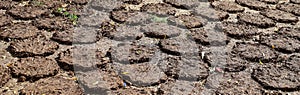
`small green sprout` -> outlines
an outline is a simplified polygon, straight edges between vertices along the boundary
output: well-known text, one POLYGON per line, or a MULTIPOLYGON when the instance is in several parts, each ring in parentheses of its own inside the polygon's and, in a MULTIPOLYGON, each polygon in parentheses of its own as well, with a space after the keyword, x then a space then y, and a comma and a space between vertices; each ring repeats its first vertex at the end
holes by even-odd
POLYGON ((71 14, 67 17, 70 19, 73 21, 74 21, 78 20, 78 16, 73 14, 71 14))
POLYGON ((165 17, 152 16, 151 21, 156 22, 167 23, 167 19, 169 18, 165 17))
POLYGON ((71 13, 67 12, 63 12, 64 17, 65 16, 67 16, 71 13))
POLYGON ((130 73, 128 72, 122 72, 122 74, 124 74, 125 75, 130 73))
POLYGON ((66 17, 72 21, 73 25, 76 25, 77 24, 78 16, 74 14, 68 12, 68 10, 67 12, 65 8, 58 8, 57 11, 59 13, 66 17))
POLYGON ((57 11, 59 13, 64 13, 62 12, 66 10, 63 8, 58 8, 57 11))
POLYGON ((259 62, 259 64, 263 65, 263 63, 260 59, 259 62))

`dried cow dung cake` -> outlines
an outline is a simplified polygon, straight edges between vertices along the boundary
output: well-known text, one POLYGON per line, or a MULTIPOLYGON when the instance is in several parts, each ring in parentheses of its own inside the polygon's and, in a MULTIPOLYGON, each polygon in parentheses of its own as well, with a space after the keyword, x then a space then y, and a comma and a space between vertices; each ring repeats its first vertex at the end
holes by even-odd
POLYGON ((59 30, 54 33, 51 39, 59 43, 68 45, 75 44, 81 44, 94 43, 98 41, 99 39, 100 41, 101 35, 97 29, 93 27, 75 27, 77 28, 72 28, 67 30, 61 31, 59 31, 59 30))
POLYGON ((198 6, 199 5, 199 1, 195 0, 163 0, 164 2, 172 5, 178 7, 176 8, 190 9, 191 9, 198 6))
POLYGON ((122 85, 123 81, 118 75, 113 72, 109 72, 98 70, 93 70, 84 72, 78 71, 76 73, 77 78, 78 76, 78 81, 81 86, 82 84, 83 89, 87 92, 85 93, 99 93, 103 94, 107 93, 110 89, 116 89, 122 85))
POLYGON ((71 21, 68 21, 67 19, 60 17, 54 17, 52 18, 47 18, 39 19, 39 18, 33 21, 33 24, 40 29, 51 30, 65 30, 72 27, 72 25, 71 21))
POLYGON ((121 23, 125 22, 128 18, 130 18, 138 13, 135 13, 138 11, 129 10, 121 9, 117 9, 110 12, 112 13, 110 14, 111 18, 117 22, 121 22, 121 23))
POLYGON ((270 18, 279 22, 283 22, 288 23, 298 22, 298 20, 297 16, 296 16, 293 14, 279 10, 267 10, 260 13, 265 16, 270 18))
POLYGON ((219 30, 208 30, 204 28, 196 28, 194 29, 190 29, 191 33, 188 33, 186 34, 188 38, 195 41, 196 43, 201 44, 206 46, 209 45, 222 46, 227 44, 228 40, 225 34, 223 33, 225 32, 219 32, 219 30))
POLYGON ((16 6, 18 7, 15 7, 7 11, 7 13, 11 15, 16 18, 25 19, 33 19, 41 16, 47 14, 48 10, 46 9, 41 8, 32 6, 24 7, 16 6))
POLYGON ((265 3, 258 0, 236 0, 237 3, 243 6, 249 7, 249 8, 261 11, 261 10, 265 10, 265 9, 269 8, 268 4, 265 3))
POLYGON ((143 33, 140 28, 142 27, 138 26, 134 26, 122 25, 124 26, 120 26, 116 28, 116 32, 112 32, 111 35, 111 37, 110 38, 117 41, 130 41, 137 40, 143 37, 144 36, 143 33))
POLYGON ((51 38, 52 40, 57 42, 61 44, 72 45, 73 41, 73 39, 74 29, 68 29, 70 30, 59 31, 55 31, 52 36, 51 38))
POLYGON ((99 11, 95 11, 95 13, 93 10, 93 14, 89 14, 85 15, 86 14, 81 15, 79 19, 78 17, 78 24, 80 25, 91 26, 96 27, 100 26, 102 22, 108 21, 110 20, 109 15, 109 13, 99 11))
POLYGON ((34 79, 33 80, 50 76, 52 76, 58 73, 59 69, 59 67, 57 63, 54 59, 45 58, 41 57, 29 57, 27 58, 21 58, 13 62, 11 66, 10 67, 12 71, 12 73, 16 76, 18 76, 21 81, 28 80, 34 79), (24 78, 26 79, 23 79, 24 78))
POLYGON ((85 45, 83 45, 81 46, 72 47, 72 48, 66 50, 59 53, 57 58, 56 59, 59 64, 63 69, 68 70, 75 70, 73 69, 80 70, 86 70, 95 69, 95 67, 99 65, 103 65, 102 61, 101 59, 105 56, 105 52, 98 51, 92 48, 89 48, 92 46, 85 45))
POLYGON ((59 48, 58 43, 52 41, 48 39, 43 36, 39 35, 41 36, 39 36, 35 38, 26 39, 22 40, 18 40, 13 42, 9 45, 7 49, 12 55, 12 56, 19 57, 25 57, 42 56, 47 56, 51 55, 59 48))
POLYGON ((261 61, 263 62, 267 62, 272 61, 272 60, 277 58, 278 56, 278 52, 277 52, 271 48, 268 47, 263 45, 257 44, 251 44, 245 43, 247 44, 241 43, 237 43, 236 46, 233 47, 232 52, 233 54, 237 54, 241 56, 241 57, 246 59, 250 61, 257 62, 261 61))
POLYGON ((241 23, 227 22, 223 22, 217 26, 219 28, 223 30, 223 32, 224 32, 230 37, 238 39, 249 39, 256 35, 260 34, 258 30, 259 28, 254 26, 241 23))
POLYGON ((230 15, 226 12, 214 9, 210 7, 204 7, 198 6, 200 7, 194 8, 193 12, 194 10, 195 14, 199 15, 205 18, 209 21, 221 21, 228 18, 229 16, 230 15))
POLYGON ((176 37, 174 38, 166 39, 162 39, 159 44, 162 51, 169 54, 178 55, 176 56, 185 55, 192 55, 198 53, 196 52, 200 52, 200 50, 197 44, 192 40, 185 38, 176 37))
POLYGON ((30 38, 37 36, 42 31, 38 30, 35 26, 33 26, 29 23, 17 23, 4 27, 2 27, 0 34, 0 38, 8 40, 6 39, 18 39, 18 40, 30 38))
POLYGON ((201 60, 198 55, 191 56, 187 56, 185 57, 168 55, 160 59, 159 60, 157 66, 168 76, 174 78, 178 80, 191 81, 198 81, 205 80, 208 76, 208 65, 202 61, 201 60))
POLYGON ((283 27, 279 29, 278 33, 282 35, 286 35, 292 38, 294 38, 300 40, 300 28, 285 27, 283 27))
POLYGON ((173 25, 178 26, 185 29, 198 28, 205 26, 207 24, 207 20, 201 17, 201 16, 185 15, 178 15, 180 16, 172 17, 168 18, 169 24, 173 25))
POLYGON ((226 1, 214 1, 213 3, 212 1, 212 6, 217 9, 218 9, 232 13, 243 12, 245 9, 241 6, 235 3, 236 2, 226 1))
POLYGON ((199 82, 193 82, 181 80, 177 80, 175 81, 171 81, 167 83, 162 84, 159 89, 161 93, 162 93, 166 95, 170 95, 175 93, 179 95, 199 95, 203 94, 203 89, 204 89, 199 82))
POLYGON ((154 57, 156 52, 158 52, 158 47, 154 46, 150 46, 135 44, 131 44, 121 43, 120 45, 119 43, 117 47, 113 47, 111 48, 112 60, 115 62, 123 64, 132 64, 139 63, 148 62, 154 57))
POLYGON ((292 59, 287 62, 289 64, 284 63, 280 64, 279 63, 275 65, 275 62, 274 64, 262 65, 258 68, 254 69, 254 71, 252 75, 253 78, 263 86, 266 87, 282 90, 297 90, 300 85, 300 83, 299 66, 294 65, 293 67, 293 64, 297 64, 299 65, 299 55, 298 58, 296 58, 292 59), (294 70, 297 69, 298 69, 298 71, 294 70))
POLYGON ((116 72, 118 72, 119 76, 121 76, 122 79, 131 84, 135 86, 141 87, 150 86, 160 82, 160 80, 166 77, 166 76, 155 64, 148 62, 143 62, 145 63, 127 64, 120 64, 116 63, 114 64, 114 68, 116 68, 116 72))
POLYGON ((298 4, 287 3, 284 3, 276 5, 276 7, 277 9, 292 13, 298 16, 300 16, 300 5, 298 4))
POLYGON ((236 73, 227 73, 222 76, 222 79, 218 79, 221 80, 220 83, 220 84, 215 93, 218 94, 234 95, 235 94, 247 94, 256 95, 261 94, 261 88, 260 84, 259 84, 251 78, 251 74, 246 72, 238 72, 236 73))
POLYGON ((173 6, 165 3, 148 3, 150 4, 146 4, 141 7, 141 11, 144 12, 153 13, 159 15, 172 15, 176 13, 176 11, 174 7, 171 7, 173 6))
POLYGON ((124 4, 122 1, 123 0, 90 0, 90 4, 91 8, 92 8, 99 11, 110 11, 114 9, 119 7, 124 4))
POLYGON ((261 35, 260 39, 262 44, 264 44, 277 50, 283 52, 289 53, 296 52, 300 52, 300 41, 296 39, 291 38, 284 36, 287 34, 282 35, 275 34, 271 35, 261 35))
POLYGON ((245 12, 247 13, 242 13, 238 14, 238 16, 237 17, 240 22, 244 22, 244 23, 257 26, 261 28, 267 28, 275 26, 275 21, 273 21, 273 20, 262 15, 258 13, 257 13, 245 12))
POLYGON ((50 77, 52 78, 41 79, 33 83, 26 84, 23 89, 20 90, 19 93, 22 94, 26 95, 31 94, 38 95, 47 94, 58 95, 56 94, 71 95, 80 95, 84 94, 84 92, 74 80, 62 78, 63 77, 50 77))
POLYGON ((169 25, 166 23, 150 23, 152 24, 148 24, 145 26, 141 27, 141 31, 145 34, 145 36, 153 38, 157 38, 164 39, 178 36, 182 33, 180 32, 183 32, 183 29, 180 28, 175 26, 169 25))
MULTIPOLYGON (((222 52, 216 51, 212 51, 207 53, 206 53, 204 57, 205 62, 207 62, 212 65, 215 65, 219 67, 220 67, 220 66, 224 68, 220 68, 225 70, 223 71, 230 72, 238 72, 243 71, 247 68, 250 63, 250 62, 247 61, 243 59, 238 56, 235 56, 229 52, 222 52), (216 63, 217 61, 217 65, 216 63)), ((218 72, 220 72, 219 70, 218 72)))

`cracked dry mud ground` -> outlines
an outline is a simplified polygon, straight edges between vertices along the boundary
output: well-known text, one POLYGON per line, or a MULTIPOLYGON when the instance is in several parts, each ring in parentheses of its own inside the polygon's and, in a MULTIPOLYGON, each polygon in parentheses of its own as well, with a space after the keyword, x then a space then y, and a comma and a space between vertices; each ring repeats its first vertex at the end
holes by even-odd
POLYGON ((55 95, 59 94, 72 95, 98 94, 103 95, 246 95, 300 95, 300 4, 299 0, 51 0, 0 0, 0 95, 55 95), (77 24, 73 24, 72 20, 67 16, 61 13, 58 9, 79 16, 77 24))

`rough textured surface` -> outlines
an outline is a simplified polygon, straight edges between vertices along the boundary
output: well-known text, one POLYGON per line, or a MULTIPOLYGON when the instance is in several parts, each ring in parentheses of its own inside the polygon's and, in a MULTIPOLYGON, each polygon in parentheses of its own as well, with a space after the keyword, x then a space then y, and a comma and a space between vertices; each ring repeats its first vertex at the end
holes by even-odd
MULTIPOLYGON (((255 79, 261 84, 266 87, 276 88, 279 89, 286 90, 290 90, 297 89, 299 86, 300 85, 299 82, 300 81, 298 71, 291 71, 293 70, 289 69, 289 66, 284 66, 283 64, 281 65, 270 65, 262 66, 254 70, 253 75, 254 79, 255 79)), ((297 60, 299 61, 299 59, 294 59, 297 60)), ((296 64, 295 62, 294 64, 296 64)))
POLYGON ((38 36, 40 37, 28 39, 15 41, 12 43, 10 45, 7 49, 13 56, 20 57, 24 57, 41 56, 47 56, 52 54, 59 48, 58 44, 52 41, 47 39, 43 36, 38 36))
POLYGON ((16 23, 9 26, 3 27, 2 26, 0 31, 3 31, 0 34, 0 38, 3 39, 24 39, 36 36, 40 33, 40 29, 39 31, 35 26, 30 25, 30 23, 16 23))
POLYGON ((243 57, 249 60, 250 61, 257 61, 255 62, 264 61, 271 61, 273 59, 277 58, 278 54, 278 53, 270 48, 268 48, 268 47, 257 44, 248 44, 238 43, 233 49, 233 53, 238 54, 242 57, 243 57))
POLYGON ((145 35, 149 37, 155 38, 159 38, 161 39, 175 37, 180 35, 184 30, 180 28, 170 25, 169 25, 165 23, 153 23, 149 24, 145 25, 147 26, 141 27, 141 31, 144 32, 145 35), (158 28, 153 28, 153 27, 157 27, 158 28))
POLYGON ((299 16, 300 14, 300 9, 299 11, 300 5, 298 4, 285 3, 287 4, 282 3, 284 4, 278 4, 276 7, 277 9, 292 13, 299 16))
POLYGON ((132 41, 137 40, 143 37, 144 36, 142 32, 141 31, 141 27, 139 26, 131 26, 123 25, 125 26, 121 26, 116 28, 116 32, 111 33, 111 37, 110 38, 114 39, 112 40, 123 41, 132 41))
POLYGON ((275 35, 270 35, 262 36, 261 39, 261 43, 265 44, 270 47, 272 47, 277 50, 279 51, 286 52, 298 52, 300 48, 300 41, 292 38, 286 37, 284 35, 280 35, 274 34, 275 35))
POLYGON ((264 2, 271 4, 276 4, 281 0, 258 0, 264 2))
POLYGON ((128 64, 120 64, 116 63, 115 66, 117 70, 116 71, 122 79, 129 83, 133 84, 132 85, 140 87, 154 85, 152 84, 159 83, 161 79, 163 79, 166 75, 154 64, 149 63, 145 62, 147 63, 141 63, 126 65, 128 64))
POLYGON ((192 0, 162 0, 165 2, 172 5, 177 7, 179 8, 183 8, 186 9, 184 8, 189 9, 195 7, 197 7, 199 3, 198 1, 192 0))
POLYGON ((260 28, 255 27, 255 26, 243 24, 242 23, 226 22, 221 23, 223 24, 219 24, 218 28, 222 29, 224 33, 225 32, 229 37, 240 39, 247 39, 251 38, 256 35, 260 34, 258 30, 260 28))
POLYGON ((2 27, 11 23, 12 21, 12 17, 8 15, 2 14, 0 14, 0 27, 2 27))
POLYGON ((243 6, 249 7, 249 8, 257 10, 263 10, 268 8, 268 5, 265 3, 258 0, 236 0, 237 3, 243 6))
POLYGON ((115 89, 122 85, 123 80, 120 79, 115 73, 111 73, 104 71, 92 70, 94 71, 81 72, 77 72, 78 80, 81 85, 86 89, 86 92, 84 93, 101 93, 105 94, 106 93, 111 89, 115 89))
POLYGON ((182 81, 178 80, 179 81, 171 82, 167 83, 162 85, 160 88, 162 94, 164 94, 168 95, 173 93, 182 94, 201 94, 201 90, 203 89, 201 86, 201 84, 193 82, 186 81, 182 81))
POLYGON ((245 10, 244 8, 234 2, 226 1, 216 1, 212 3, 212 6, 218 9, 226 11, 231 13, 242 12, 245 10))
POLYGON ((124 43, 125 44, 118 44, 118 46, 116 47, 112 47, 112 52, 111 50, 113 60, 116 62, 118 62, 124 64, 132 64, 139 63, 148 62, 152 59, 151 58, 155 56, 155 54, 158 50, 158 48, 156 47, 154 47, 143 45, 128 44, 124 43))
POLYGON ((181 15, 179 16, 178 16, 174 18, 169 18, 169 20, 171 24, 175 24, 177 26, 184 28, 189 28, 187 29, 194 28, 199 28, 204 26, 207 22, 208 21, 200 16, 185 15, 181 15))
POLYGON ((56 77, 52 78, 48 78, 39 80, 34 83, 31 83, 24 86, 24 90, 23 88, 20 92, 20 94, 45 94, 43 93, 52 94, 70 94, 75 95, 75 94, 79 95, 83 94, 83 90, 81 89, 80 88, 73 80, 61 78, 62 77, 56 77))
POLYGON ((30 57, 28 58, 23 58, 19 59, 13 63, 12 62, 12 66, 10 66, 11 70, 14 75, 19 77, 20 81, 28 80, 32 80, 46 77, 51 76, 52 76, 58 73, 59 69, 59 67, 55 60, 51 59, 44 58, 40 57, 30 57))
POLYGON ((18 8, 20 7, 12 8, 12 9, 8 11, 8 15, 9 14, 15 17, 15 18, 26 19, 32 19, 38 17, 39 17, 47 12, 46 9, 42 9, 37 7, 34 7, 30 6, 32 7, 18 8))
POLYGON ((253 80, 251 78, 250 74, 245 72, 239 72, 235 73, 227 73, 222 76, 227 77, 224 79, 219 79, 222 80, 218 89, 217 88, 216 94, 261 94, 261 86, 253 80), (233 85, 235 86, 232 86, 233 85))
POLYGON ((195 7, 193 11, 198 15, 202 16, 206 18, 210 21, 212 20, 213 21, 221 21, 228 18, 229 16, 227 12, 219 11, 211 8, 207 8, 197 7, 196 9, 195 7))
POLYGON ((254 25, 259 27, 266 28, 275 26, 275 22, 273 20, 262 15, 257 13, 248 13, 250 12, 246 13, 238 14, 238 17, 239 21, 244 22, 248 24, 254 25))
POLYGON ((152 4, 154 3, 150 4, 152 3, 144 5, 141 7, 141 11, 144 11, 149 13, 153 13, 159 15, 170 15, 175 14, 175 8, 168 4, 164 3, 162 3, 152 4))
POLYGON ((297 22, 298 20, 296 16, 290 13, 278 10, 268 10, 264 12, 261 12, 261 14, 265 16, 270 18, 279 22, 286 22, 290 23, 293 22, 297 22))
POLYGON ((178 37, 174 38, 166 39, 161 40, 159 44, 161 48, 162 51, 170 54, 177 55, 186 55, 193 54, 199 52, 199 51, 198 47, 199 48, 194 41, 191 40, 186 38, 185 39, 183 38, 178 37))
POLYGON ((102 58, 105 56, 106 52, 102 52, 99 50, 94 49, 92 46, 79 45, 66 50, 60 53, 58 59, 57 57, 57 62, 58 60, 60 66, 67 70, 71 70, 76 69, 80 71, 81 70, 89 70, 94 68, 98 66, 98 65, 102 65, 106 63, 102 62, 102 58))
POLYGON ((130 11, 120 9, 118 10, 112 11, 111 14, 112 19, 116 21, 117 22, 124 22, 129 18, 135 15, 137 13, 134 11, 128 10, 130 11))
MULTIPOLYGON (((163 58, 158 62, 160 62, 158 65, 165 73, 166 74, 169 76, 179 80, 190 81, 200 81, 208 77, 208 72, 207 63, 206 65, 203 61, 199 61, 199 59, 197 58, 190 58, 180 57, 168 56, 163 58)), ((187 56, 189 55, 184 55, 187 56)))
POLYGON ((0 85, 1 87, 5 85, 11 77, 11 74, 9 68, 6 67, 2 65, 0 65, 0 80, 1 78, 0 85))
POLYGON ((289 1, 296 4, 300 4, 300 1, 298 0, 291 0, 289 1))
POLYGON ((124 3, 119 0, 91 0, 90 3, 92 8, 96 10, 103 11, 111 11, 113 9, 118 7, 124 3))
POLYGON ((67 21, 68 20, 60 17, 56 17, 54 18, 50 18, 38 19, 34 21, 34 25, 39 28, 41 29, 52 30, 66 30, 67 28, 71 28, 71 24, 70 26, 71 23, 67 21))
POLYGON ((300 6, 298 0, 53 0, 0 0, 0 93, 7 95, 46 95, 50 94, 77 95, 95 94, 114 95, 220 95, 237 95, 241 94, 260 95, 300 95, 299 65, 300 38, 299 34, 300 24, 299 20, 300 6))
POLYGON ((283 27, 279 29, 278 33, 282 35, 286 35, 290 37, 295 38, 299 40, 300 40, 300 31, 299 33, 300 29, 300 28, 295 28, 287 27, 283 27))

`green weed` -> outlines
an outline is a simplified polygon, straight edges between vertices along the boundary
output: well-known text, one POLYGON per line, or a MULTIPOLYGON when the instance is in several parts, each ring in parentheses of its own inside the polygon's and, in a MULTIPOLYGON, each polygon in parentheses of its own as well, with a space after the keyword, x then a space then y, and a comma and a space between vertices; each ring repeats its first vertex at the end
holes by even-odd
POLYGON ((152 15, 151 21, 155 22, 166 23, 168 22, 167 18, 168 19, 167 17, 159 17, 154 15, 153 17, 152 15))
POLYGON ((78 16, 67 11, 66 10, 65 8, 58 8, 56 11, 61 14, 65 17, 69 18, 68 19, 72 21, 73 25, 77 25, 78 16))

